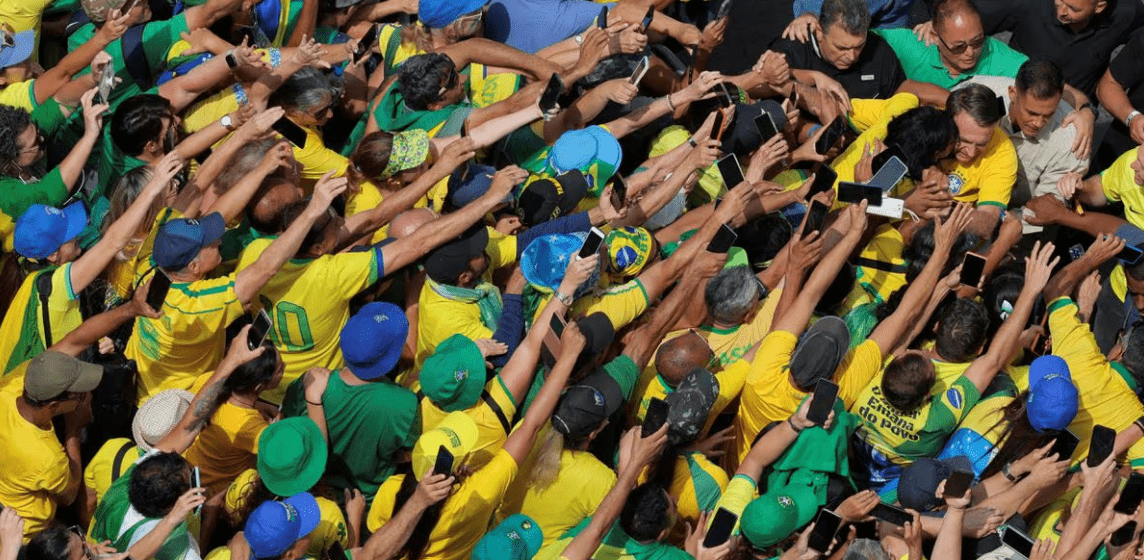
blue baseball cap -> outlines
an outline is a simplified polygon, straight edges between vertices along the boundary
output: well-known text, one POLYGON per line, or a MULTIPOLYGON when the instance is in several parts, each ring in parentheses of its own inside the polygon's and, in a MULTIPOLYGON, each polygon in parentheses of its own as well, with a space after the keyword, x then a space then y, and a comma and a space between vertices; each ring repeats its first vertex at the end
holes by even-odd
POLYGON ((1076 388, 1071 379, 1071 375, 1067 363, 1061 357, 1053 355, 1045 355, 1034 360, 1029 366, 1029 388, 1026 405, 1026 413, 1031 425, 1039 432, 1064 430, 1071 422, 1077 413, 1079 396, 1076 388))
POLYGON ((442 28, 452 23, 464 15, 475 11, 485 5, 488 0, 421 0, 418 6, 418 19, 426 26, 430 28, 442 28))
POLYGON ((4 40, 0 40, 0 68, 4 68, 18 64, 25 61, 32 55, 35 44, 35 33, 32 29, 18 33, 14 33, 7 29, 0 28, 0 34, 4 40))
POLYGON ((158 267, 169 270, 181 270, 194 260, 202 249, 218 241, 225 232, 225 223, 221 215, 215 212, 198 219, 181 219, 171 220, 162 226, 155 239, 153 251, 153 260, 158 267))
POLYGON ((408 320, 403 310, 394 304, 385 302, 372 302, 363 307, 347 321, 340 334, 340 344, 346 364, 354 375, 360 379, 368 381, 379 378, 392 371, 398 361, 409 330, 408 320))
POLYGON ((530 560, 537 554, 543 543, 543 532, 539 525, 529 516, 520 513, 511 515, 485 535, 477 544, 472 553, 472 560, 530 560))
POLYGON ((25 257, 38 260, 46 258, 57 251, 66 243, 76 238, 87 225, 87 212, 81 202, 75 202, 61 209, 39 204, 32 205, 17 220, 13 240, 15 252, 25 257))
POLYGON ((317 526, 320 520, 320 512, 315 498, 310 493, 300 493, 282 501, 266 501, 251 513, 244 527, 244 534, 254 558, 267 558, 280 555, 287 551, 295 542, 311 533, 317 526))

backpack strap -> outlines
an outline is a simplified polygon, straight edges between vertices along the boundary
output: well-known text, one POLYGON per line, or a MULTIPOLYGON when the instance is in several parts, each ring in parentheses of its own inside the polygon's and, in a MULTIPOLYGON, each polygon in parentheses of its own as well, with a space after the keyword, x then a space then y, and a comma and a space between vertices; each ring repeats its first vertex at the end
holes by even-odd
POLYGON ((907 267, 903 264, 894 264, 867 258, 859 257, 856 263, 859 266, 880 270, 886 272, 903 274, 907 272, 907 267))
POLYGON ((121 45, 127 71, 142 90, 146 91, 153 85, 152 70, 143 47, 143 36, 145 24, 135 26, 128 29, 121 38, 121 45))
POLYGON ((44 348, 47 349, 53 345, 53 338, 51 330, 51 321, 49 309, 49 301, 52 290, 52 275, 51 271, 40 272, 35 281, 41 309, 41 321, 44 337, 44 348))
POLYGON ((487 390, 482 390, 481 398, 489 406, 497 417, 506 433, 508 435, 511 431, 511 424, 502 408, 499 405, 490 395, 487 390))
POLYGON ((78 10, 73 15, 65 28, 65 38, 69 38, 79 29, 91 22, 89 17, 84 10, 78 10))
POLYGON ((119 449, 112 463, 111 480, 113 482, 120 477, 122 471, 123 461, 128 451, 135 447, 135 443, 129 440, 119 449))

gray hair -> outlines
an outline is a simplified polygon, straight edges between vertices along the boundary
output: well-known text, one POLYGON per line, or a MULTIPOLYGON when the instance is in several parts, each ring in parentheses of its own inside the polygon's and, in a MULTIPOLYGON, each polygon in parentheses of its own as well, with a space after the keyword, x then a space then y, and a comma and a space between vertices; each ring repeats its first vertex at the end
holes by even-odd
POLYGON ((825 0, 820 11, 819 22, 823 30, 833 24, 839 24, 844 31, 851 35, 866 35, 870 24, 870 17, 869 8, 865 0, 825 0))
POLYGON ((305 67, 291 75, 271 96, 268 106, 281 106, 285 109, 308 113, 313 110, 327 105, 337 92, 334 86, 323 72, 315 68, 305 67))
POLYGON ((224 193, 236 184, 257 167, 267 152, 280 142, 275 138, 267 138, 249 143, 240 147, 225 170, 219 176, 215 181, 214 188, 220 193, 224 193))
POLYGON ((722 270, 708 282, 705 291, 705 301, 711 321, 729 324, 739 324, 755 305, 762 295, 760 285, 749 266, 736 266, 722 270))
POLYGON ((842 560, 890 560, 889 555, 881 545, 879 541, 868 539, 855 539, 850 545, 842 560))

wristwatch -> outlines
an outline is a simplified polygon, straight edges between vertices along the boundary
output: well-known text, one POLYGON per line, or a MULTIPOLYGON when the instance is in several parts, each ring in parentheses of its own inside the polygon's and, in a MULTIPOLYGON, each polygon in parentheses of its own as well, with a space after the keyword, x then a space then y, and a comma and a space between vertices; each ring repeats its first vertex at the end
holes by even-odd
POLYGON ((574 39, 577 45, 582 45, 584 40, 583 36, 582 34, 578 34, 574 36, 574 39))
POLYGON ((1132 120, 1137 117, 1141 114, 1138 110, 1134 110, 1129 113, 1125 119, 1126 126, 1130 127, 1132 120))
POLYGON ((1094 104, 1090 102, 1087 102, 1077 109, 1078 110, 1089 109, 1095 117, 1098 113, 1098 112, 1094 104))
POLYGON ((555 298, 562 303, 567 307, 570 307, 574 301, 573 296, 565 294, 557 290, 554 295, 555 298))
POLYGON ((1015 483, 1019 481, 1021 477, 1014 475, 1010 472, 1010 467, 1012 463, 1008 463, 1003 466, 1001 470, 1001 474, 1012 483, 1015 483))
POLYGON ((219 121, 221 125, 229 131, 233 131, 238 127, 234 126, 233 120, 229 114, 223 116, 219 121))

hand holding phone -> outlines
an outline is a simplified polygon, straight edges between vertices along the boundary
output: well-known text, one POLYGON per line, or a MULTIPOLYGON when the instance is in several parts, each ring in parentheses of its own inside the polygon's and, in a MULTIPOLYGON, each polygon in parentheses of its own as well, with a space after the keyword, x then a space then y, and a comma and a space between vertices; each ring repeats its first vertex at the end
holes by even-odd
POLYGON ((765 143, 779 133, 773 119, 770 114, 765 111, 754 119, 754 123, 762 138, 762 143, 765 143))
POLYGON ((581 259, 588 258, 594 255, 598 254, 601 245, 605 238, 605 234, 597 228, 593 227, 582 245, 577 255, 577 259, 581 259))
POLYGON ((835 403, 839 390, 839 386, 831 381, 826 379, 819 379, 816 385, 810 406, 807 412, 807 419, 819 426, 824 426, 835 403))
POLYGON ((845 124, 843 117, 839 116, 834 119, 826 128, 816 142, 815 147, 816 154, 825 154, 841 139, 845 124))
POLYGON ((959 277, 959 283, 964 286, 970 287, 975 289, 979 286, 984 270, 986 260, 983 256, 972 253, 966 253, 962 265, 959 277))
POLYGON ((558 74, 553 73, 550 78, 546 87, 542 93, 538 103, 541 112, 546 115, 557 108, 557 104, 559 97, 563 90, 564 85, 562 80, 558 74))
POLYGON ((160 270, 156 270, 149 287, 146 299, 147 305, 156 311, 161 311, 172 282, 169 276, 160 270))
POLYGON ((353 61, 356 65, 366 58, 372 51, 373 45, 377 42, 378 30, 379 26, 375 24, 370 29, 359 41, 353 55, 353 61))
POLYGON ((432 473, 435 474, 443 474, 447 476, 451 475, 453 467, 454 457, 450 451, 443 445, 440 445, 432 473))
POLYGON ((300 148, 305 148, 307 140, 307 135, 305 130, 284 115, 280 118, 272 125, 272 129, 280 134, 291 143, 300 148))
POLYGON ((720 507, 716 512, 704 538, 703 543, 703 548, 712 548, 717 547, 728 541, 738 520, 738 516, 724 508, 720 507))
POLYGON ((803 238, 813 232, 821 231, 824 225, 826 217, 829 211, 829 207, 825 204, 818 200, 812 201, 810 209, 808 210, 806 222, 803 233, 803 238))
POLYGON ((946 481, 943 494, 943 498, 951 498, 955 499, 962 498, 969 489, 974 477, 972 472, 958 470, 954 470, 950 475, 946 481))
POLYGON ((814 528, 809 536, 808 543, 808 548, 819 552, 824 553, 830 548, 841 522, 841 517, 835 513, 827 509, 823 509, 819 511, 814 523, 814 528))
POLYGON ((1090 440, 1090 446, 1088 455, 1086 460, 1088 467, 1094 467, 1101 464, 1113 453, 1116 439, 1117 433, 1114 429, 1101 425, 1095 425, 1090 440))
POLYGON ((252 351, 262 346, 271 327, 271 320, 265 309, 261 309, 258 313, 252 323, 251 328, 248 332, 247 339, 248 349, 252 351))
POLYGON ((706 248, 708 252, 719 254, 726 254, 736 241, 738 236, 736 232, 727 224, 722 224, 706 248))
POLYGON ((732 153, 717 161, 717 167, 721 174, 725 185, 729 190, 744 182, 745 178, 736 155, 732 153))
POLYGON ((641 428, 641 437, 645 438, 649 437, 660 430, 666 423, 670 407, 668 403, 661 399, 653 397, 650 401, 641 428))

